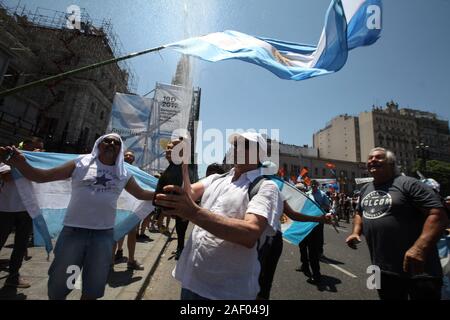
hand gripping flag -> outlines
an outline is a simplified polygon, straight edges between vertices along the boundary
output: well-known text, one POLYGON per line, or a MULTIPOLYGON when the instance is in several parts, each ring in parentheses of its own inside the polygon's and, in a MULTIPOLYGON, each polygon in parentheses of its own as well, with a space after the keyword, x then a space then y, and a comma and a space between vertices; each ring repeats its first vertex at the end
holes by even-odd
MULTIPOLYGON (((14 169, 12 171, 14 180, 24 205, 33 220, 34 228, 39 233, 34 236, 42 239, 48 253, 53 249, 52 240, 57 237, 62 229, 65 214, 71 195, 71 179, 39 184, 32 182, 23 177, 18 170, 14 169)), ((116 241, 122 238, 127 234, 154 209, 151 201, 142 201, 138 200, 124 190, 123 190, 117 202, 117 207, 114 234, 114 238, 116 241)), ((77 159, 78 155, 53 153, 23 152, 29 164, 34 167, 43 169, 47 169, 59 166, 71 160, 77 159)), ((140 187, 147 190, 154 190, 157 183, 157 179, 134 166, 125 163, 126 170, 131 172, 140 187)))
POLYGON ((191 38, 164 46, 166 48, 171 48, 179 52, 212 62, 231 59, 236 59, 255 64, 270 71, 282 79, 295 80, 302 80, 336 72, 344 66, 348 57, 348 51, 358 47, 370 45, 376 42, 381 33, 381 21, 382 5, 381 0, 332 0, 326 15, 325 24, 323 31, 317 46, 308 45, 260 37, 251 36, 237 31, 228 30, 223 32, 212 33, 204 36, 191 38))

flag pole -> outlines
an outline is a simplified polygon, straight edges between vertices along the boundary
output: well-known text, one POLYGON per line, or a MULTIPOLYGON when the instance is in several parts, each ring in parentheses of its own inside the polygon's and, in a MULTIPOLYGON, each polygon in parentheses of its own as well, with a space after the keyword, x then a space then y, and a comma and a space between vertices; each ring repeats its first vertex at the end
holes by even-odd
POLYGON ((159 47, 153 48, 138 52, 133 53, 120 57, 111 59, 96 63, 76 69, 55 75, 35 81, 26 84, 10 89, 0 92, 0 97, 4 97, 27 89, 65 78, 87 71, 101 67, 106 65, 115 63, 153 52, 159 51, 166 48, 166 46, 161 46, 159 47))

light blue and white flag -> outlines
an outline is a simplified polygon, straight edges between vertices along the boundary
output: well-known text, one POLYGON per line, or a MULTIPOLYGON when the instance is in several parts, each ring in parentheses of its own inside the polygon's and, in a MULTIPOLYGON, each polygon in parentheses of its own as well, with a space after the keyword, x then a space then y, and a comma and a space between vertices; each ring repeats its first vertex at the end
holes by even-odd
MULTIPOLYGON (((33 220, 34 227, 38 234, 35 234, 35 238, 42 239, 48 253, 53 249, 52 240, 57 237, 62 229, 65 214, 71 195, 71 179, 40 184, 32 182, 22 176, 18 170, 13 169, 12 172, 14 180, 24 205, 33 220)), ((117 203, 117 212, 114 231, 114 238, 116 241, 124 237, 130 231, 154 209, 151 201, 144 201, 138 200, 123 189, 117 203)), ((54 168, 75 159, 80 155, 54 153, 50 153, 28 152, 24 151, 23 153, 30 165, 37 168, 46 169, 54 168)), ((125 167, 127 171, 131 172, 137 182, 143 189, 152 190, 156 189, 157 179, 134 166, 124 163, 125 167)))
MULTIPOLYGON (((323 216, 325 213, 318 204, 304 193, 299 190, 293 185, 286 182, 275 176, 266 176, 277 185, 283 197, 294 211, 310 216, 323 216)), ((292 244, 297 245, 319 224, 315 222, 299 222, 288 219, 288 222, 282 224, 282 229, 283 237, 292 244)))
POLYGON ((255 37, 236 31, 229 30, 222 32, 212 33, 204 36, 191 38, 164 46, 173 49, 184 54, 191 55, 207 61, 214 62, 231 59, 237 59, 258 65, 270 71, 282 79, 295 80, 302 80, 335 72, 341 69, 347 61, 348 51, 361 46, 371 45, 379 38, 381 31, 381 19, 382 7, 381 0, 333 0, 327 12, 323 31, 317 46, 306 45, 261 37, 255 37))
POLYGON ((153 111, 153 99, 152 99, 130 94, 116 93, 113 102, 111 116, 106 132, 114 132, 119 134, 126 146, 126 150, 132 150, 135 156, 135 166, 142 167, 145 163, 144 152, 148 143, 149 130, 150 130, 149 126, 153 111))

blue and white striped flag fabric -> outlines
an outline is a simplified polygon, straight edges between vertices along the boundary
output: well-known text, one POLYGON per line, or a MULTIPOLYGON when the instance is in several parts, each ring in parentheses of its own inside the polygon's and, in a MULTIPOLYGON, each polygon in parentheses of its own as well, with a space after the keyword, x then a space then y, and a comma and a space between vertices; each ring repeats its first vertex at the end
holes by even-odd
POLYGON ((348 51, 361 46, 371 45, 380 37, 381 29, 381 12, 382 7, 381 0, 332 0, 326 15, 325 26, 317 46, 307 45, 261 37, 255 37, 236 31, 229 30, 222 32, 212 33, 204 36, 191 38, 164 46, 187 55, 191 55, 207 61, 214 62, 231 59, 237 59, 258 65, 272 72, 280 78, 290 80, 303 80, 318 76, 336 72, 344 66, 348 57, 348 51))
MULTIPOLYGON (((65 214, 71 195, 71 179, 40 184, 32 182, 22 176, 18 170, 14 169, 12 171, 14 180, 24 205, 33 220, 34 228, 38 233, 35 237, 42 239, 48 253, 53 249, 52 240, 57 237, 62 229, 65 214)), ((117 212, 114 231, 114 238, 116 241, 122 238, 130 231, 154 209, 151 201, 141 201, 135 198, 123 189, 117 203, 117 212)), ((76 159, 79 155, 55 153, 24 152, 23 153, 31 166, 43 169, 48 169, 59 166, 71 160, 76 159)), ((156 187, 157 179, 134 166, 125 163, 126 169, 131 172, 138 184, 144 189, 153 191, 156 187)))
POLYGON ((153 99, 143 97, 131 94, 116 93, 113 102, 110 121, 107 128, 106 132, 114 132, 119 134, 125 144, 127 150, 133 151, 135 156, 135 160, 134 164, 139 167, 143 167, 145 164, 144 154, 145 148, 150 133, 148 132, 150 120, 153 112, 153 99))
MULTIPOLYGON (((304 193, 299 190, 293 185, 286 182, 275 176, 266 176, 277 185, 284 199, 294 211, 310 216, 323 216, 325 213, 315 201, 310 198, 304 193)), ((288 219, 288 221, 282 224, 282 231, 284 239, 293 244, 297 245, 319 224, 315 222, 299 222, 288 219)))

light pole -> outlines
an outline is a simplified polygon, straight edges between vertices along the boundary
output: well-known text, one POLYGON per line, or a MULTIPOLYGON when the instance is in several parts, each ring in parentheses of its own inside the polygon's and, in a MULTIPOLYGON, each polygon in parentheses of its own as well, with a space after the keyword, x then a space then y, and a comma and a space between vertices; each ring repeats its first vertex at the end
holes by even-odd
POLYGON ((426 160, 428 159, 429 153, 429 146, 424 144, 425 143, 421 142, 416 147, 417 154, 421 162, 420 163, 420 169, 425 172, 426 170, 426 160))

